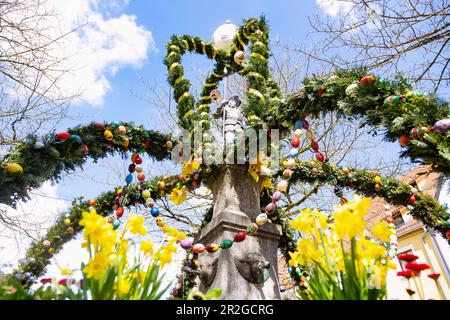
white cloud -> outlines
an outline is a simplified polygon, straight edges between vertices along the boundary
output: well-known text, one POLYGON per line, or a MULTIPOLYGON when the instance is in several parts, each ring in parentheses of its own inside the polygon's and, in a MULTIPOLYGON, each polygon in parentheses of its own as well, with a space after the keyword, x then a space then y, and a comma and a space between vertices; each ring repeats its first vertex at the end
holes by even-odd
POLYGON ((139 67, 143 64, 150 49, 155 51, 155 47, 151 32, 137 24, 136 16, 123 14, 112 18, 117 9, 127 5, 128 1, 115 1, 111 3, 103 0, 74 0, 68 1, 52 0, 47 3, 60 15, 61 30, 72 30, 82 25, 80 29, 66 36, 63 41, 54 47, 55 54, 67 57, 66 67, 72 71, 63 76, 59 84, 60 89, 71 95, 81 91, 80 100, 96 106, 102 106, 104 95, 112 90, 108 76, 112 76, 125 66, 139 67))
POLYGON ((6 210, 6 216, 16 225, 20 227, 17 231, 0 224, 0 232, 1 246, 0 263, 10 263, 15 266, 18 260, 24 256, 26 250, 32 241, 31 237, 38 239, 45 234, 46 230, 55 222, 56 218, 67 206, 70 202, 58 199, 58 189, 57 185, 53 185, 49 182, 45 182, 39 189, 32 191, 30 200, 26 202, 18 202, 17 209, 13 209, 5 205, 0 205, 0 210, 6 210))
POLYGON ((333 17, 337 17, 340 14, 344 14, 344 15, 348 14, 351 10, 353 6, 353 4, 349 2, 336 0, 316 0, 316 4, 327 14, 333 17))
POLYGON ((150 50, 156 50, 152 33, 143 26, 138 24, 136 16, 121 13, 122 9, 128 4, 129 0, 116 0, 111 2, 106 0, 72 0, 68 1, 56 0, 25 0, 16 5, 13 12, 8 14, 7 20, 21 24, 23 28, 30 30, 24 35, 12 27, 10 38, 25 39, 31 43, 20 44, 0 39, 0 49, 5 52, 23 52, 16 58, 27 64, 30 63, 46 70, 44 78, 39 78, 40 72, 36 71, 35 67, 26 68, 20 75, 30 88, 38 81, 38 91, 55 100, 64 101, 64 98, 76 96, 75 103, 86 102, 95 106, 101 106, 105 95, 112 90, 110 79, 121 69, 130 66, 136 68, 141 67, 145 61, 150 50), (35 52, 27 50, 29 46, 35 48, 40 47, 43 51, 35 52))

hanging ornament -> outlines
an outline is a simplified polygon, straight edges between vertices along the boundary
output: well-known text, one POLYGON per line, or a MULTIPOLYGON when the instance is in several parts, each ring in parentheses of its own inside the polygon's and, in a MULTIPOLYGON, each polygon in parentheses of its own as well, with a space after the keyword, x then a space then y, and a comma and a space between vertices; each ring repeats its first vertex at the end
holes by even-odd
POLYGON ((376 81, 376 79, 374 75, 367 75, 369 76, 365 76, 360 79, 359 84, 361 85, 374 84, 376 81))
POLYGON ((96 123, 95 126, 96 128, 101 130, 105 130, 105 124, 103 123, 96 123))
POLYGON ((416 200, 415 196, 411 196, 409 199, 409 203, 412 204, 413 204, 417 201, 416 200))
POLYGON ((242 231, 235 234, 234 238, 234 242, 241 242, 245 240, 246 239, 246 235, 248 235, 244 232, 242 231))
POLYGON ((300 143, 300 138, 302 137, 303 133, 304 132, 300 129, 296 129, 294 132, 294 136, 299 139, 299 145, 300 143))
POLYGON ((297 120, 294 125, 296 130, 296 131, 302 129, 303 127, 303 122, 301 120, 297 120))
POLYGON ((47 254, 53 255, 55 253, 55 249, 51 247, 49 248, 48 248, 47 252, 49 253, 47 254))
POLYGON ((399 142, 402 147, 407 147, 409 144, 410 137, 407 135, 403 135, 399 137, 399 142))
POLYGON ((51 246, 51 244, 49 240, 44 240, 42 243, 44 247, 48 247, 47 248, 51 246))
POLYGON ((128 169, 129 173, 133 173, 136 169, 136 165, 133 163, 129 165, 128 169))
POLYGON ((44 146, 43 142, 39 141, 36 141, 33 146, 35 149, 42 149, 44 146))
POLYGON ((199 254, 203 253, 206 249, 204 245, 200 243, 196 243, 198 244, 193 245, 192 249, 195 253, 199 254))
POLYGON ((447 132, 450 128, 450 119, 443 119, 436 122, 433 127, 436 133, 441 134, 447 132))
POLYGON ((129 144, 130 143, 128 138, 124 138, 122 144, 122 145, 124 148, 128 148, 129 144))
POLYGON ((348 175, 350 171, 347 167, 343 167, 345 168, 342 168, 342 172, 346 175, 348 175))
POLYGON ((145 200, 146 199, 150 198, 151 195, 150 190, 146 189, 142 191, 142 196, 145 200))
POLYGON ((105 130, 104 133, 104 138, 108 141, 112 141, 113 139, 113 135, 111 131, 107 130, 105 130))
POLYGON ((343 197, 343 192, 342 188, 341 188, 338 186, 337 185, 334 189, 334 194, 338 197, 340 198, 343 197))
POLYGON ((70 139, 80 144, 82 144, 82 140, 80 136, 75 134, 71 134, 73 135, 70 135, 70 139))
POLYGON ((120 123, 119 121, 112 121, 111 125, 115 127, 119 127, 120 123))
POLYGON ((301 142, 299 137, 294 137, 291 142, 291 144, 293 148, 297 148, 299 147, 301 142))
POLYGON ((320 87, 319 87, 317 91, 317 95, 320 97, 324 95, 326 91, 326 88, 322 86, 320 87))
POLYGON ((268 221, 268 217, 267 214, 263 213, 261 214, 259 214, 256 218, 256 220, 255 220, 258 225, 262 225, 266 223, 268 221))
POLYGON ((318 151, 316 154, 316 160, 322 163, 326 162, 325 161, 325 156, 322 152, 318 151))
POLYGON ((289 153, 289 156, 292 158, 294 158, 298 156, 298 149, 296 148, 292 148, 289 153))
POLYGON ((114 230, 118 229, 120 225, 120 221, 117 219, 113 221, 113 228, 114 230))
POLYGON ((159 216, 160 212, 158 208, 156 207, 152 207, 150 210, 151 215, 154 217, 155 217, 159 216))
POLYGON ((82 146, 84 154, 87 155, 89 154, 89 146, 87 144, 83 144, 82 146))
POLYGON ((73 235, 74 233, 74 228, 72 227, 68 227, 66 230, 66 231, 69 235, 73 235))
POLYGON ((166 141, 166 146, 168 150, 172 150, 173 146, 173 145, 172 141, 166 141))
POLYGON ((16 163, 8 163, 6 166, 6 171, 10 174, 22 174, 23 172, 23 170, 22 166, 16 163))
POLYGON ((216 101, 220 99, 220 94, 218 90, 214 89, 212 90, 211 90, 210 94, 210 98, 212 101, 216 101))
POLYGON ((158 186, 160 189, 164 189, 165 187, 165 182, 164 181, 160 181, 158 182, 158 186))
POLYGON ((358 84, 356 83, 352 83, 354 84, 350 84, 345 90, 346 95, 351 95, 356 92, 357 88, 358 88, 358 84))
POLYGON ((374 177, 373 180, 374 183, 379 184, 381 183, 381 177, 377 175, 377 176, 374 177))
POLYGON ((58 133, 56 134, 56 138, 60 140, 65 140, 69 138, 70 137, 70 133, 66 132, 61 132, 63 133, 58 133))
POLYGON ((163 227, 165 226, 165 222, 162 217, 159 216, 155 218, 155 221, 158 227, 163 227))
POLYGON ((285 192, 286 191, 288 186, 288 182, 286 180, 282 180, 278 183, 277 188, 277 190, 281 192, 285 192))
POLYGON ((294 158, 290 158, 286 161, 285 166, 287 168, 293 168, 296 164, 296 163, 294 158))
POLYGON ((272 202, 267 205, 266 204, 265 211, 268 215, 269 215, 273 213, 276 209, 276 204, 273 202, 272 202))
POLYGON ((217 244, 211 243, 206 246, 206 251, 209 253, 213 253, 218 251, 219 250, 219 246, 217 244))
POLYGON ((248 234, 253 235, 257 233, 258 229, 259 229, 258 224, 254 223, 252 223, 247 227, 246 231, 248 234))
POLYGON ((188 250, 192 248, 192 242, 186 239, 184 239, 180 241, 180 245, 183 249, 188 250))
POLYGON ((317 141, 313 140, 311 140, 311 144, 310 147, 312 151, 316 153, 317 152, 319 151, 319 146, 317 141))
POLYGON ((121 125, 118 127, 118 130, 121 135, 125 135, 127 132, 127 130, 125 126, 121 125))
POLYGON ((66 225, 69 225, 71 223, 70 219, 66 218, 64 221, 65 226, 66 225))
POLYGON ((220 248, 225 249, 229 249, 233 245, 233 241, 228 239, 223 239, 220 243, 220 248))
POLYGON ((116 210, 116 214, 117 218, 119 218, 123 216, 124 212, 124 208, 120 206, 120 208, 119 206, 116 210))
POLYGON ((125 179, 126 183, 128 184, 132 182, 133 178, 132 174, 128 174, 125 179))
POLYGON ((242 65, 244 63, 245 59, 245 53, 242 51, 237 51, 234 55, 234 60, 236 64, 242 65))
POLYGON ((225 51, 227 54, 231 50, 233 43, 234 38, 237 32, 237 26, 232 23, 231 21, 227 20, 224 24, 218 27, 214 32, 212 38, 213 45, 215 49, 225 51))
POLYGON ((384 105, 387 107, 391 107, 390 106, 398 104, 400 101, 400 97, 398 96, 391 96, 387 97, 384 101, 384 105))
POLYGON ((145 180, 145 176, 144 173, 140 172, 138 173, 137 174, 137 180, 141 182, 145 180))
POLYGON ((137 157, 135 157, 133 162, 138 165, 141 164, 142 164, 142 159, 138 153, 136 156, 137 157))
POLYGON ((376 183, 378 184, 375 184, 375 190, 376 192, 380 192, 382 188, 380 184, 376 183))
POLYGON ((288 179, 290 178, 292 174, 292 170, 289 168, 288 168, 284 170, 283 173, 283 179, 288 179))
MULTIPOLYGON (((275 191, 272 195, 272 200, 276 202, 280 200, 282 197, 282 193, 279 191, 275 191)), ((286 170, 288 170, 287 168, 286 170)))

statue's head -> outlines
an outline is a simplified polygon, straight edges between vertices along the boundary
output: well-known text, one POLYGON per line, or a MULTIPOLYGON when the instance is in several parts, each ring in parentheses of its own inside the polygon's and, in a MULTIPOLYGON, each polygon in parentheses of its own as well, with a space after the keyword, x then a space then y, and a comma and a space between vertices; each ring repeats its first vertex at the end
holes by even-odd
POLYGON ((229 102, 228 101, 229 106, 238 108, 241 104, 241 100, 239 99, 238 95, 232 95, 234 96, 230 97, 229 102))

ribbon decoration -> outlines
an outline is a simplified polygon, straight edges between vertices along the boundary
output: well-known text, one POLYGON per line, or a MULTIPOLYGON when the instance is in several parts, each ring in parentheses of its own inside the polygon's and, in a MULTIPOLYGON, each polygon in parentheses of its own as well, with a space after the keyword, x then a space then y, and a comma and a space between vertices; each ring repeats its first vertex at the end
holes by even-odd
POLYGON ((248 93, 254 94, 255 95, 263 102, 265 102, 265 98, 263 94, 257 90, 252 88, 251 87, 248 91, 248 93))

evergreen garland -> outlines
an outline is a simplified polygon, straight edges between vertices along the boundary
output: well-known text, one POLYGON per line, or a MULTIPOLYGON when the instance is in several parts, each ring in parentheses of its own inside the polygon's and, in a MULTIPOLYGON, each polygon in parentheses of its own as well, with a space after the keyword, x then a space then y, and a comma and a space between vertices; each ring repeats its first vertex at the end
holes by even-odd
POLYGON ((79 126, 64 132, 47 134, 40 138, 30 136, 27 141, 18 145, 0 160, 3 168, 0 168, 0 202, 8 205, 15 206, 16 201, 29 199, 28 191, 42 185, 46 180, 58 181, 64 172, 70 172, 84 165, 89 157, 95 161, 117 152, 124 157, 127 151, 146 153, 152 158, 158 161, 169 158, 170 152, 165 144, 170 140, 169 135, 145 129, 132 123, 116 123, 112 124, 92 123, 85 126, 79 126), (22 167, 23 172, 10 172, 7 167, 12 164, 22 167), (107 130, 113 135, 109 142, 104 136, 107 130))

